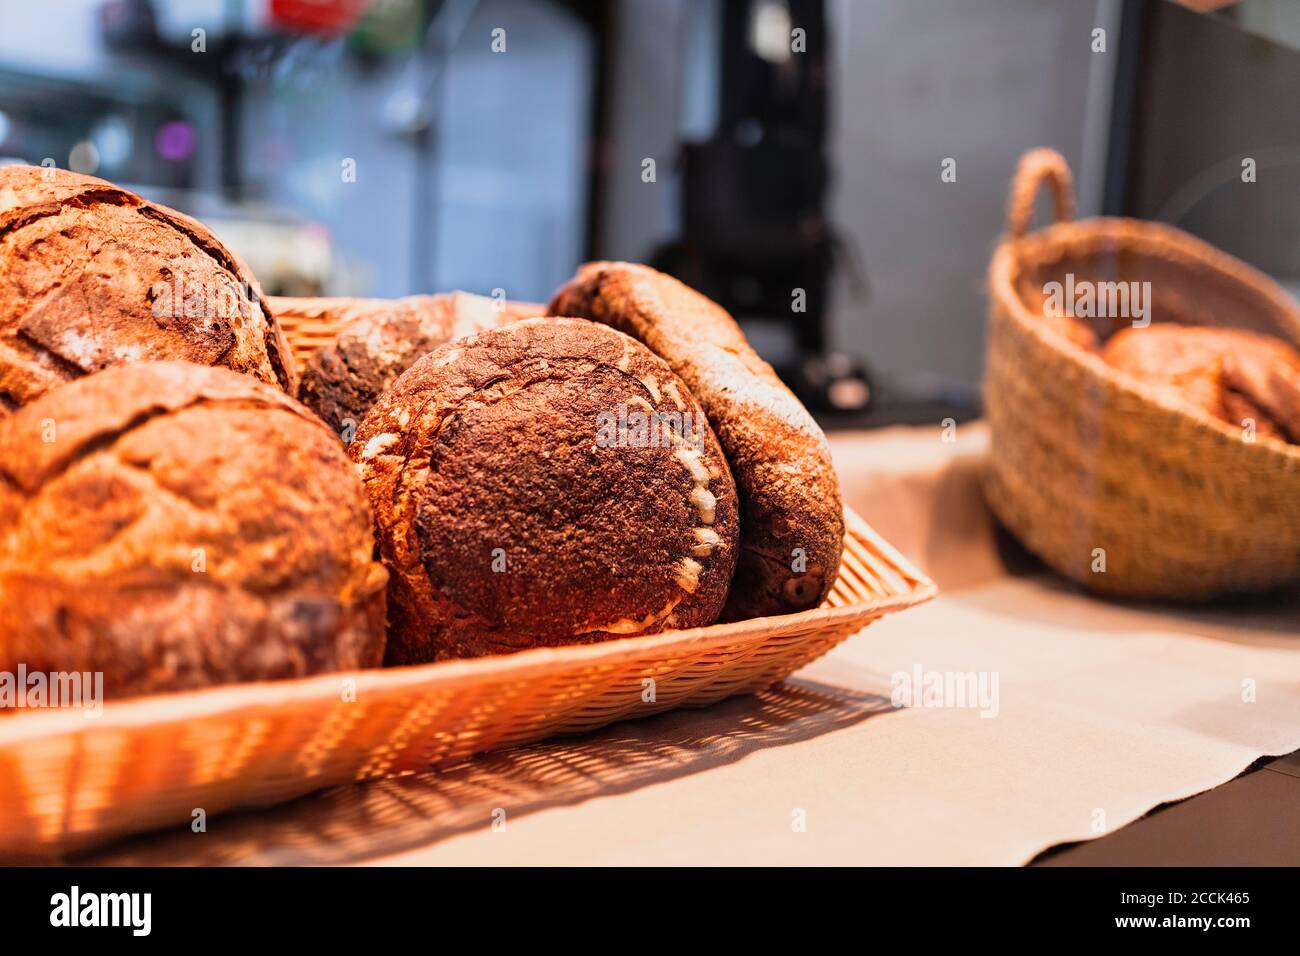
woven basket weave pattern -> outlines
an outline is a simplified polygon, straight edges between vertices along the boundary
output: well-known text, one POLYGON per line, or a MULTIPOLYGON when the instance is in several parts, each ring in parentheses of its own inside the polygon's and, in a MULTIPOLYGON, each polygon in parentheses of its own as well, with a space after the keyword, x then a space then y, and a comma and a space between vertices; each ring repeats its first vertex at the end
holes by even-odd
POLYGON ((345 312, 331 318, 287 312, 278 315, 278 321, 292 349, 296 366, 300 372, 304 369, 309 358, 318 350, 332 343, 339 332, 351 322, 352 318, 345 312))
POLYGON ((98 720, 73 711, 22 714, 0 718, 0 856, 40 855, 83 847, 118 835, 189 822, 196 807, 211 815, 232 809, 271 805, 330 785, 426 769, 482 752, 560 734, 588 731, 624 718, 643 717, 681 706, 703 706, 736 694, 756 692, 789 675, 883 615, 928 600, 935 587, 850 512, 841 573, 824 607, 796 614, 569 648, 533 650, 505 656, 281 682, 239 685, 109 704, 98 720), (345 681, 355 681, 355 700, 344 700, 345 681))
MULTIPOLYGON (((189 822, 198 807, 208 814, 275 804, 331 785, 429 769, 490 750, 595 729, 621 719, 647 716, 678 707, 701 707, 737 694, 757 692, 788 676, 882 616, 928 600, 937 589, 858 517, 847 511, 845 549, 839 575, 823 607, 796 614, 566 648, 532 650, 505 656, 229 687, 110 703, 98 720, 74 711, 27 713, 0 718, 0 858, 42 857, 91 846, 123 835, 189 822), (347 686, 355 686, 354 699, 344 700, 347 686)), ((338 331, 305 321, 283 323, 300 364, 338 331)))
POLYGON ((1112 218, 1060 223, 1034 234, 1022 234, 1029 207, 1023 200, 1042 178, 1068 186, 1068 175, 1027 158, 1013 187, 1011 236, 997 249, 990 267, 990 324, 984 395, 992 436, 985 494, 998 517, 1031 550, 1064 575, 1096 591, 1124 596, 1202 600, 1229 593, 1266 590, 1300 578, 1300 447, 1270 440, 1244 441, 1240 430, 1189 407, 1173 406, 1051 330, 1019 294, 1072 271, 1081 278, 1152 281, 1154 321, 1173 315, 1185 323, 1242 326, 1300 343, 1300 313, 1275 284, 1248 266, 1169 226, 1112 218), (1105 574, 1092 571, 1096 548, 1105 549, 1105 574))

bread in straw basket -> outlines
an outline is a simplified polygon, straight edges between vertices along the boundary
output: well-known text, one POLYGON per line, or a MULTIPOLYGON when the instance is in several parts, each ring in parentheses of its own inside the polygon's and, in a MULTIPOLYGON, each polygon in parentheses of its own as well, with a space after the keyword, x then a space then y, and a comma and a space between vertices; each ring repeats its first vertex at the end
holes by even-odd
MULTIPOLYGON (((1021 542, 1058 572, 1094 591, 1115 596, 1201 601, 1228 594, 1268 590, 1300 580, 1300 446, 1258 436, 1167 398, 1105 364, 1098 355, 1063 336, 1026 303, 1038 301, 1045 284, 1073 274, 1076 281, 1149 283, 1148 317, 1151 321, 1244 328, 1271 334, 1294 345, 1300 341, 1300 311, 1276 283, 1248 265, 1171 226, 1122 217, 1071 221, 1073 202, 1069 168, 1059 153, 1039 149, 1026 154, 1015 173, 1009 207, 1009 231, 992 258, 989 273, 990 319, 983 398, 992 436, 985 488, 990 507, 1021 542), (1027 232, 1037 191, 1044 182, 1051 188, 1057 222, 1037 232, 1027 232)), ((1122 316, 1104 334, 1131 324, 1122 316)))

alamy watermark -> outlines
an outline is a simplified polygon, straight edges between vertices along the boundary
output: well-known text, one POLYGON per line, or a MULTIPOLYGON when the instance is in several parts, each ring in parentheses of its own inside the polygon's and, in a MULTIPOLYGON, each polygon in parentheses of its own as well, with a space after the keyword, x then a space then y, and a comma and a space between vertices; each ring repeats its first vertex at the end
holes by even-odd
POLYGON ((1094 282, 1089 280, 1076 280, 1074 273, 1067 273, 1064 283, 1053 280, 1043 285, 1044 302, 1043 307, 1046 316, 1055 317, 1098 318, 1129 318, 1133 327, 1144 328, 1150 325, 1151 283, 1147 281, 1094 282))
POLYGON ((186 281, 178 273, 169 281, 156 282, 150 289, 151 309, 154 318, 222 319, 251 318, 253 302, 257 301, 258 291, 256 286, 231 279, 211 283, 186 281))
POLYGON ((82 709, 86 718, 97 718, 103 714, 103 672, 28 671, 26 665, 19 663, 16 672, 0 671, 0 710, 23 709, 49 709, 53 708, 82 709))
POLYGON ((995 671, 968 672, 924 670, 919 663, 910 671, 895 672, 891 677, 891 702, 895 708, 933 708, 978 709, 982 718, 994 718, 1000 713, 999 690, 999 674, 995 671))
POLYGON ((146 892, 104 892, 82 891, 79 885, 73 884, 68 891, 54 894, 50 899, 51 910, 49 920, 51 927, 64 928, 88 927, 93 928, 116 927, 129 929, 135 937, 149 936, 151 932, 152 893, 146 892))
POLYGON ((643 448, 678 448, 687 447, 701 452, 704 448, 707 423, 689 412, 669 411, 646 411, 620 403, 616 410, 599 412, 596 417, 596 444, 603 448, 620 447, 643 448))

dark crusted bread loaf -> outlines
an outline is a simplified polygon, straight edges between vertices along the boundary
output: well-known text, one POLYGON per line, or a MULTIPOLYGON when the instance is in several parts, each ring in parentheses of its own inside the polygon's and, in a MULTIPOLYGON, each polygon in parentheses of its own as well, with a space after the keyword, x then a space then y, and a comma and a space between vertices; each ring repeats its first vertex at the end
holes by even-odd
POLYGON ((374 559, 370 512, 358 478, 339 443, 316 417, 277 389, 244 375, 180 362, 164 362, 114 368, 59 387, 0 422, 0 672, 24 663, 29 671, 102 671, 106 696, 118 697, 237 681, 280 678, 379 665, 383 656, 386 572, 374 559))
POLYGON ((451 343, 417 361, 375 404, 348 450, 359 467, 376 516, 381 554, 390 572, 389 663, 404 664, 598 640, 711 624, 722 608, 736 559, 737 501, 728 466, 700 408, 671 370, 639 343, 613 330, 579 319, 528 319, 451 343))
POLYGON ((1300 444, 1300 353, 1281 340, 1247 330, 1166 323, 1122 330, 1110 338, 1102 351, 1103 359, 1174 402, 1191 405, 1230 425, 1238 427, 1253 420, 1256 434, 1300 444))
POLYGON ((550 307, 551 314, 580 316, 608 324, 638 339, 669 364, 704 408, 730 464, 741 501, 741 548, 736 575, 723 618, 730 620, 798 611, 818 606, 832 587, 840 565, 844 528, 839 488, 826 438, 806 410, 751 348, 734 320, 720 306, 671 277, 641 265, 598 261, 583 266, 576 277, 558 292, 550 307))
POLYGON ((51 168, 0 166, 0 415, 69 380, 110 366, 174 358, 246 373, 292 393, 296 384, 289 348, 246 266, 198 222, 104 181, 51 168))
POLYGON ((545 306, 491 299, 458 291, 452 294, 412 296, 399 299, 319 298, 269 298, 274 316, 348 322, 332 343, 312 355, 302 373, 298 397, 338 433, 348 438, 382 392, 421 356, 450 341, 498 325, 545 313, 545 306))

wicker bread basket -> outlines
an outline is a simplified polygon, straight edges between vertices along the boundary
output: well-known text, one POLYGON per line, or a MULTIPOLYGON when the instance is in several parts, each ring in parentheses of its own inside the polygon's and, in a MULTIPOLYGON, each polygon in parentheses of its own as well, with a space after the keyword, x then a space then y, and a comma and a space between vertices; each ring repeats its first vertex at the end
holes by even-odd
MULTIPOLYGON (((1096 282, 1150 281, 1150 320, 1248 328, 1300 344, 1300 310, 1273 281, 1238 260, 1173 227, 1138 220, 1102 218, 1071 223, 1071 180, 1065 160, 1050 150, 1034 150, 1022 159, 1010 192, 1009 233, 992 258, 989 275, 990 319, 984 397, 992 437, 985 490, 992 509, 1023 544, 1063 575, 1095 591, 1118 596, 1201 601, 1225 594, 1266 590, 1300 580, 1300 447, 1247 433, 1189 407, 1170 403, 1046 326, 1041 314, 1028 305, 1049 281, 1064 282, 1067 273, 1096 282), (1037 190, 1044 182, 1052 189, 1058 223, 1027 234, 1037 190)), ((1131 321, 1119 318, 1112 332, 1131 321)))
MULTIPOLYGON (((531 650, 509 655, 275 682, 253 683, 107 703, 97 719, 77 710, 26 712, 0 717, 0 860, 44 858, 158 827, 191 824, 200 809, 208 817, 230 810, 272 805, 329 786, 446 765, 475 754, 683 707, 706 706, 733 695, 757 692, 783 679, 884 615, 930 600, 937 588, 854 514, 846 511, 845 551, 837 580, 822 607, 800 613, 573 647, 531 650)), ((292 326, 287 331, 300 361, 321 343, 321 335, 292 326)))
POLYGON ((40 857, 86 847, 124 834, 192 822, 199 808, 209 817, 229 810, 275 804, 331 785, 426 769, 483 752, 685 706, 696 707, 771 686, 884 615, 929 600, 936 588, 853 514, 848 512, 844 558, 838 579, 823 607, 797 614, 557 649, 537 649, 504 656, 225 687, 108 703, 97 719, 75 710, 18 713, 0 718, 0 860, 40 857))
POLYGON ((345 298, 299 298, 279 297, 280 308, 276 310, 278 321, 293 350, 295 362, 300 373, 314 352, 331 344, 339 333, 355 319, 355 315, 343 305, 347 303, 357 301, 345 298))

